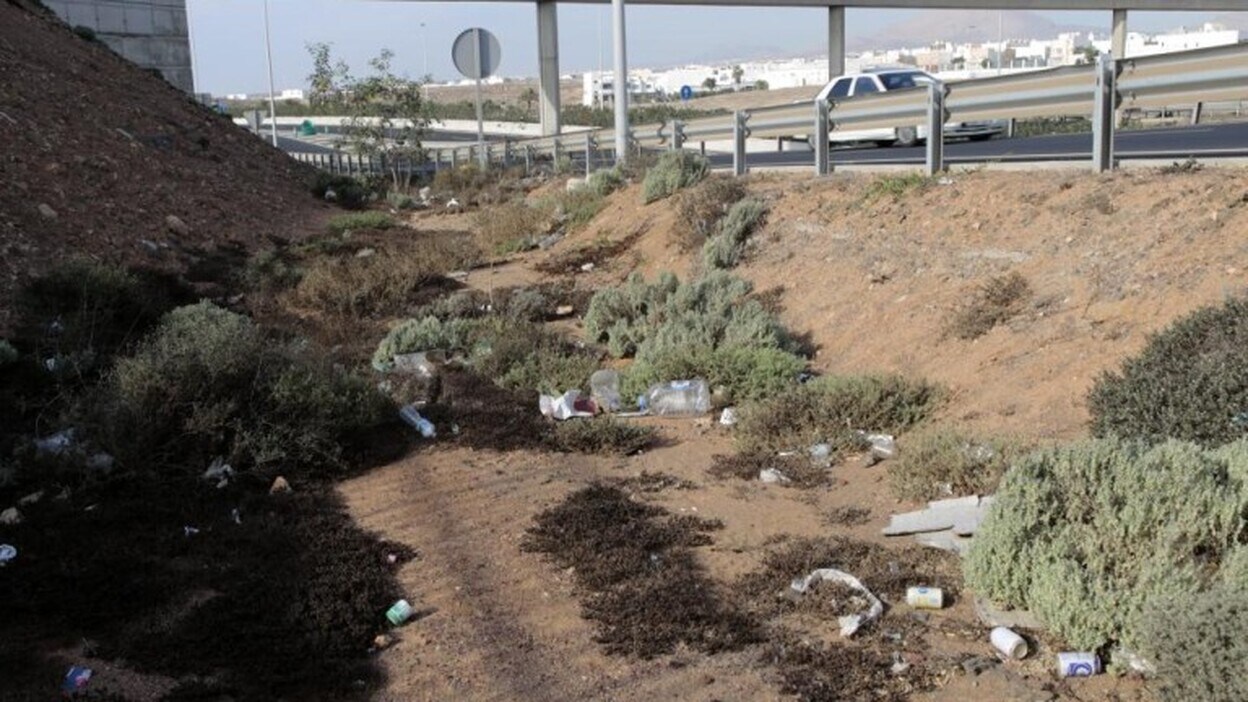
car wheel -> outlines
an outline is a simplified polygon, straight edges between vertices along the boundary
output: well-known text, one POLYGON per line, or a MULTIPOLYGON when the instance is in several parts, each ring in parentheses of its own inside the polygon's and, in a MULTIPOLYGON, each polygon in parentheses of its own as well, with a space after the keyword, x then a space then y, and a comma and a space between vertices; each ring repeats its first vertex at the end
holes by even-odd
POLYGON ((915 146, 919 141, 916 127, 903 127, 896 130, 897 136, 895 143, 897 146, 910 147, 915 146))
POLYGON ((969 142, 970 141, 976 142, 981 141, 986 141, 991 139, 997 135, 993 134, 980 134, 968 137, 969 142))

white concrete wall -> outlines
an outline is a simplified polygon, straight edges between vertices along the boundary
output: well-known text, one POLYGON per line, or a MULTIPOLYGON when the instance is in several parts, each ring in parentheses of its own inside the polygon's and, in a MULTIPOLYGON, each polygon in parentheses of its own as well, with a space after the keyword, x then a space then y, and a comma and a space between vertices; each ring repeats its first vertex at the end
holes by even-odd
POLYGON ((44 0, 44 4, 72 26, 85 26, 95 31, 99 40, 124 57, 143 68, 156 69, 172 84, 187 92, 193 92, 193 79, 186 6, 186 0, 44 0))

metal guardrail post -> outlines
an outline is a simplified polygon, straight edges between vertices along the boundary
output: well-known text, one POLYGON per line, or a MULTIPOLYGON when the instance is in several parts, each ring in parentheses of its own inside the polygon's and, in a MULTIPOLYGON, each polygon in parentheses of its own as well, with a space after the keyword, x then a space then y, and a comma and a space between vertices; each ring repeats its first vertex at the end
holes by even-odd
POLYGON ((1199 101, 1193 104, 1190 124, 1194 126, 1198 125, 1202 116, 1204 103, 1199 101))
POLYGON ((524 160, 526 177, 531 174, 532 160, 532 146, 527 144, 523 147, 524 151, 524 160))
POLYGON ((587 179, 593 173, 594 140, 592 132, 587 132, 585 136, 585 160, 586 158, 585 173, 587 179))
POLYGON ((926 172, 929 177, 945 170, 944 159, 944 124, 946 120, 946 114, 944 105, 947 87, 940 80, 929 84, 928 89, 928 108, 926 154, 926 172))
POLYGON ((504 139, 501 156, 502 166, 505 168, 509 168, 511 164, 512 143, 510 139, 504 139))
POLYGON ((733 167, 734 175, 739 176, 745 175, 747 171, 746 150, 746 141, 748 134, 746 123, 748 119, 748 112, 739 110, 734 112, 733 131, 733 167))
POLYGON ((558 172, 560 158, 562 155, 562 145, 558 137, 556 137, 553 142, 552 150, 552 154, 554 170, 558 172))
POLYGON ((450 151, 450 165, 452 170, 457 169, 458 165, 457 160, 457 149, 453 148, 450 151))
POLYGON ((814 132, 815 168, 817 176, 828 175, 832 169, 830 158, 829 107, 826 101, 816 99, 815 104, 815 128, 814 132))
POLYGON ((1092 120, 1093 142, 1093 167, 1096 172, 1101 173, 1112 170, 1114 166, 1113 148, 1114 140, 1116 103, 1117 103, 1115 86, 1116 62, 1112 56, 1103 54, 1097 57, 1096 82, 1092 120))
POLYGON ((682 150, 684 145, 684 132, 683 134, 684 123, 679 120, 673 120, 671 124, 671 146, 672 150, 682 150))

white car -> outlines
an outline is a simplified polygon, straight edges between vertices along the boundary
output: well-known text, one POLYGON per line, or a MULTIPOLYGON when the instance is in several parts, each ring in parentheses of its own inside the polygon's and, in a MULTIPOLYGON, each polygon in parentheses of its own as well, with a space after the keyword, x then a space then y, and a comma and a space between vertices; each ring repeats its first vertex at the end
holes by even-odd
MULTIPOLYGON (((817 100, 830 101, 874 93, 925 87, 938 79, 918 69, 883 69, 854 74, 848 74, 832 80, 818 93, 817 100)), ((926 125, 916 125, 891 128, 856 130, 833 130, 830 134, 831 143, 873 142, 880 146, 912 146, 926 139, 926 125)), ((1001 121, 949 123, 945 125, 945 138, 965 138, 973 140, 984 140, 1005 132, 1005 124, 1001 121)))

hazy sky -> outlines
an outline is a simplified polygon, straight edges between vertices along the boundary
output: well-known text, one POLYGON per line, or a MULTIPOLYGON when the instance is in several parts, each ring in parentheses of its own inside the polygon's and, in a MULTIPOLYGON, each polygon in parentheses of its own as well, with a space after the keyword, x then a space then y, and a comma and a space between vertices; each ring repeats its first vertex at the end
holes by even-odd
MULTIPOLYGON (((384 47, 394 50, 396 71, 416 78, 427 70, 440 81, 459 78, 450 60, 450 46, 459 31, 478 25, 498 35, 502 48, 501 75, 536 76, 536 25, 534 3, 410 2, 378 0, 269 0, 276 89, 303 87, 311 65, 305 47, 309 42, 326 42, 359 73, 365 72, 365 61, 384 47)), ((630 67, 663 66, 706 60, 811 54, 821 51, 826 43, 826 10, 635 6, 626 10, 630 67)), ((215 93, 266 92, 262 0, 188 0, 198 91, 215 93)), ((558 8, 561 70, 564 74, 597 69, 600 53, 609 71, 611 59, 609 5, 594 6, 563 4, 558 8)), ((912 11, 851 9, 847 13, 847 34, 852 38, 885 35, 889 26, 913 17, 912 11)), ((1206 13, 1131 13, 1131 29, 1158 31, 1211 19, 1206 13)), ((1110 12, 1038 12, 1058 24, 1097 27, 1108 32, 1110 12)))

